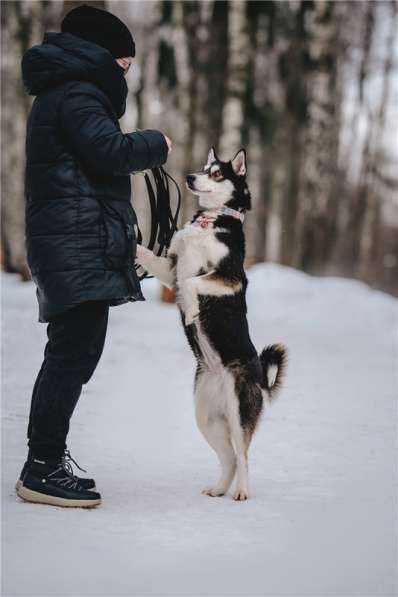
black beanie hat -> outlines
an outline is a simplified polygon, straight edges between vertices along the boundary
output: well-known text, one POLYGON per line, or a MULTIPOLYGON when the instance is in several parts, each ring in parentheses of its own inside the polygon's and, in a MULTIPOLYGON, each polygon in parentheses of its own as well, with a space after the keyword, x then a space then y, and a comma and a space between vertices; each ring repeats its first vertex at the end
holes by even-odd
POLYGON ((135 56, 135 44, 132 36, 126 25, 117 17, 110 12, 87 5, 81 5, 67 13, 61 24, 61 31, 73 34, 86 40, 94 43, 106 49, 116 58, 135 56))

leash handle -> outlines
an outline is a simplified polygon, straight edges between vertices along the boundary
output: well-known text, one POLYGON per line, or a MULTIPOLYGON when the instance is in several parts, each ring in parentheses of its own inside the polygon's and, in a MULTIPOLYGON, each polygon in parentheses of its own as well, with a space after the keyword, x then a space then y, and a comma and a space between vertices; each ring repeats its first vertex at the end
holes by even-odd
MULTIPOLYGON (((158 246, 157 253, 157 257, 167 253, 167 249, 175 232, 178 230, 177 224, 181 206, 181 191, 175 179, 161 167, 151 169, 151 174, 155 186, 154 190, 149 173, 145 171, 144 176, 150 205, 151 217, 150 239, 147 248, 153 251, 157 242, 158 246), (174 186, 177 196, 177 206, 175 212, 173 213, 170 202, 170 181, 174 186)), ((153 277, 144 270, 138 276, 140 280, 153 277)), ((142 234, 137 222, 137 239, 138 243, 142 244, 142 234)), ((138 271, 142 267, 135 263, 135 269, 138 271)))

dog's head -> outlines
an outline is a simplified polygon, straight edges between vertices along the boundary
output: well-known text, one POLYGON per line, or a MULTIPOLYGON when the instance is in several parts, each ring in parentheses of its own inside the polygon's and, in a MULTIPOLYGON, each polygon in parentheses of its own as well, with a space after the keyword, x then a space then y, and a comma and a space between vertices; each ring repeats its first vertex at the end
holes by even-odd
POLYGON ((214 147, 212 147, 209 152, 207 162, 202 171, 187 175, 186 182, 188 189, 194 194, 199 196, 199 202, 200 206, 206 209, 214 209, 226 206, 243 211, 251 209, 251 199, 246 180, 247 167, 246 166, 246 153, 244 149, 240 149, 232 160, 225 162, 218 159, 214 147))

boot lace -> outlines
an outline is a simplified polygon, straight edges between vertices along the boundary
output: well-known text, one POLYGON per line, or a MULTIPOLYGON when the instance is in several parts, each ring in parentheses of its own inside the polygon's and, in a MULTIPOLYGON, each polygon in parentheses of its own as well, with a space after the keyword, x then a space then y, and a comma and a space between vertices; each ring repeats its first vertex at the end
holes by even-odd
POLYGON ((70 462, 71 462, 81 471, 85 473, 87 473, 87 471, 81 467, 79 465, 76 461, 71 455, 70 451, 67 448, 64 452, 64 456, 63 456, 62 460, 64 463, 68 463, 71 467, 70 462))
POLYGON ((87 472, 82 468, 81 468, 71 455, 69 450, 65 450, 64 454, 59 465, 53 472, 48 475, 48 479, 49 477, 59 485, 66 488, 76 490, 79 486, 80 488, 78 476, 74 474, 74 471, 71 462, 75 464, 80 471, 87 472), (57 476, 61 473, 65 473, 65 476, 57 476))

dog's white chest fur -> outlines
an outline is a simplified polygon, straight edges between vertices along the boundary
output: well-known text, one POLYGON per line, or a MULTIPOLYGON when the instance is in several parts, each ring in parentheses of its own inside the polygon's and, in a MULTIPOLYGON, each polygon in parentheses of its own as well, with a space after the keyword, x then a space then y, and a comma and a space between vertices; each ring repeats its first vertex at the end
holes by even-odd
POLYGON ((176 274, 177 286, 181 286, 184 281, 194 276, 197 276, 200 271, 206 273, 210 271, 227 255, 228 251, 227 246, 216 238, 213 228, 206 229, 190 224, 188 224, 174 236, 168 253, 177 255, 177 263, 176 274))

